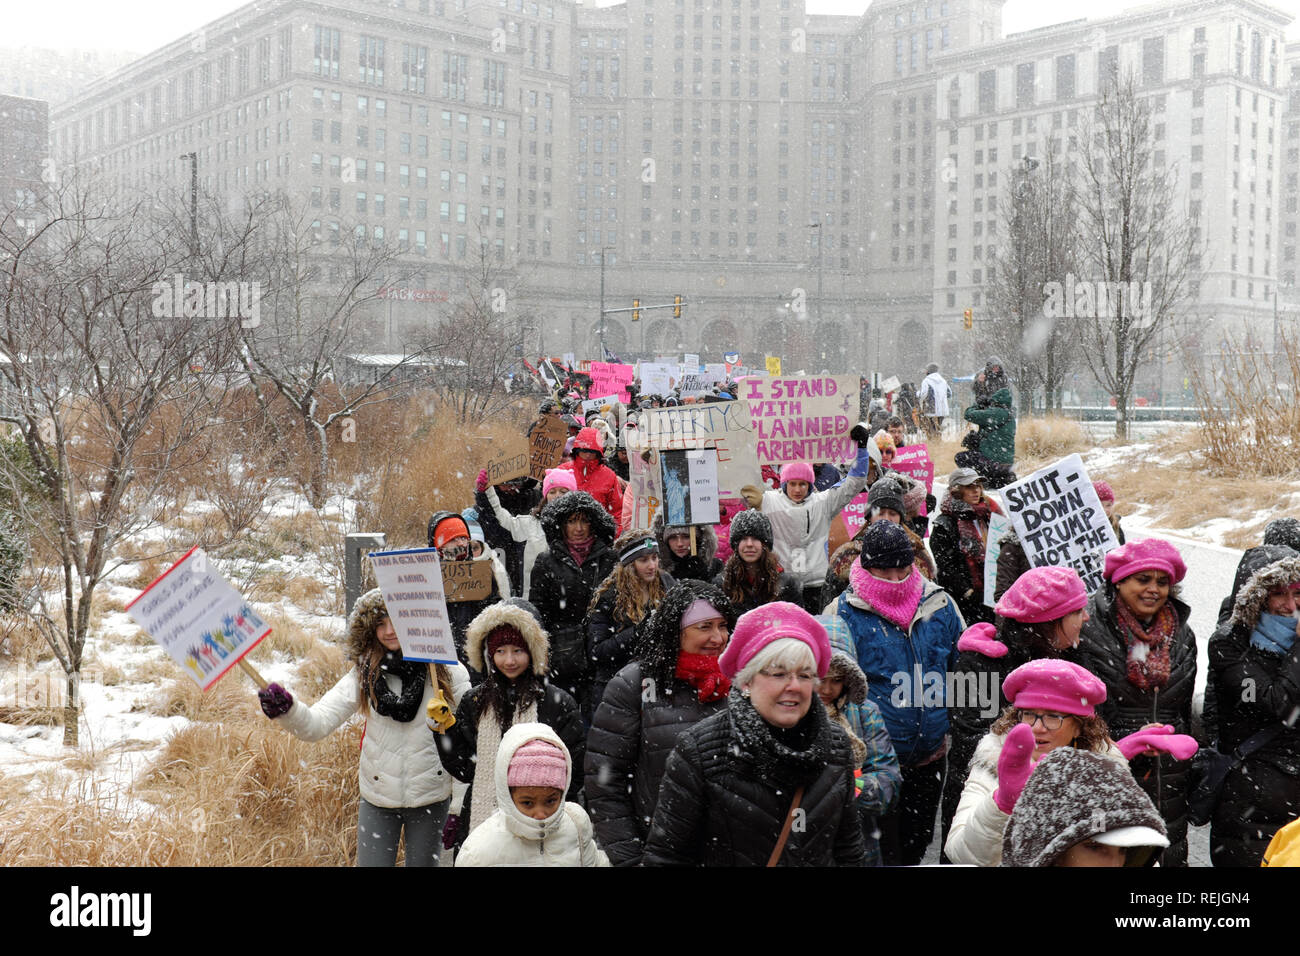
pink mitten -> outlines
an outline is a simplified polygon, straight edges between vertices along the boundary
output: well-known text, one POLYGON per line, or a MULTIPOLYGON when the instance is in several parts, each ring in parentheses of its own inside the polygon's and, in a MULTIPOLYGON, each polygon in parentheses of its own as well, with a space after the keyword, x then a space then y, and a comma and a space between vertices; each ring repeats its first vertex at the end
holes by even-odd
POLYGON ((1006 737, 998 761, 998 787, 993 796, 995 804, 1005 813, 1011 813, 1034 768, 1033 754, 1036 744, 1031 726, 1019 723, 1006 737))
POLYGON ((1007 646, 995 638, 996 628, 993 624, 982 622, 968 627, 959 638, 957 645, 959 651, 974 651, 990 658, 1001 658, 1009 652, 1007 646))
POLYGON ((486 469, 479 471, 476 480, 476 491, 480 492, 484 492, 487 490, 489 482, 488 473, 486 469))
POLYGON ((1116 741, 1116 745, 1127 761, 1144 754, 1148 748, 1170 754, 1177 760, 1188 760, 1200 749, 1195 739, 1187 735, 1175 734, 1173 725, 1164 725, 1158 728, 1151 728, 1138 731, 1116 741))

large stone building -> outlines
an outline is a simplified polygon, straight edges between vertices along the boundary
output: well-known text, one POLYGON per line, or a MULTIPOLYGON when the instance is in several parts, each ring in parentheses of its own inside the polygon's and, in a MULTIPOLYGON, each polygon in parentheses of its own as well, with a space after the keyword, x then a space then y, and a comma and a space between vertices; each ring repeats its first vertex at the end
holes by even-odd
MULTIPOLYGON (((330 0, 326 4, 280 0, 249 5, 95 83, 53 115, 55 153, 64 161, 97 161, 119 187, 187 189, 189 153, 197 154, 201 188, 217 194, 283 188, 307 206, 325 236, 352 229, 401 244, 420 273, 409 285, 457 294, 481 247, 515 273, 530 298, 520 322, 526 349, 597 355, 600 341, 623 358, 687 352, 783 355, 789 367, 870 370, 916 379, 931 356, 958 367, 974 359, 975 336, 959 328, 963 308, 978 310, 1001 177, 1040 136, 1068 134, 1095 96, 1098 56, 1137 68, 1164 115, 1162 160, 1184 164, 1189 202, 1198 202, 1212 256, 1199 292, 1201 303, 1225 320, 1251 321, 1273 302, 1284 188, 1294 207, 1296 160, 1283 183, 1284 14, 1253 0, 1156 4, 1103 20, 1074 22, 1003 39, 1000 0, 876 0, 862 17, 808 16, 802 0, 633 0, 603 9, 567 0, 330 0), (607 309, 687 300, 680 319, 667 310, 600 315, 601 288, 607 309)), ((437 316, 428 300, 390 303, 399 333, 437 316)))
POLYGON ((37 206, 44 189, 44 179, 49 176, 49 137, 50 133, 48 105, 42 100, 0 94, 0 228, 30 234, 37 226, 37 206))

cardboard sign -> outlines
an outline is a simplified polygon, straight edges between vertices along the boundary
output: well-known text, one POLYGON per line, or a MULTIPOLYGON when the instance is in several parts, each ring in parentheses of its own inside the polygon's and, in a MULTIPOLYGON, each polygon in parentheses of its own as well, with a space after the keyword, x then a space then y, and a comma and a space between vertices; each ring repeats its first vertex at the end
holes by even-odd
POLYGON ((508 437, 486 465, 490 485, 498 485, 516 478, 524 477, 530 475, 530 447, 528 439, 523 434, 515 434, 508 437))
POLYGON ((1079 574, 1090 594, 1102 586, 1105 554, 1118 546, 1118 540, 1077 453, 1035 472, 1030 476, 1004 488, 1002 492, 1011 519, 1031 567, 1052 566, 1071 567, 1079 574))
POLYGON ((657 395, 666 396, 671 394, 680 374, 679 367, 674 363, 641 363, 640 367, 641 389, 641 395, 657 395))
POLYGON ((716 455, 707 449, 699 451, 667 451, 660 454, 665 523, 670 525, 715 524, 719 521, 719 499, 716 455))
POLYGON ((748 404, 756 433, 756 455, 760 465, 797 461, 838 463, 855 460, 859 448, 848 435, 858 416, 858 380, 851 376, 808 376, 797 378, 747 378, 740 380, 739 400, 748 404))
POLYGON ((446 607, 445 590, 439 552, 433 548, 394 551, 370 552, 369 557, 391 621, 396 631, 404 659, 412 661, 451 664, 457 660, 452 629, 446 607))
POLYGON ((633 497, 633 510, 630 527, 640 530, 651 530, 655 518, 661 511, 663 493, 658 450, 648 446, 639 429, 625 429, 624 440, 628 448, 629 472, 629 484, 633 497))
POLYGON ((590 366, 590 374, 592 381, 588 394, 617 396, 620 401, 627 402, 631 400, 628 387, 635 378, 635 366, 593 361, 590 366))
POLYGON ((772 356, 766 356, 765 361, 767 374, 771 376, 780 376, 782 372, 781 358, 772 356))
POLYGON ((466 561, 445 561, 441 563, 442 580, 445 591, 445 600, 449 603, 455 603, 490 598, 494 579, 492 562, 489 556, 481 559, 466 561))
POLYGON ((990 513, 985 545, 983 604, 991 608, 995 606, 994 594, 996 589, 997 561, 1000 551, 1002 538, 1012 527, 1011 519, 1006 514, 990 513))
POLYGON ((257 614, 237 590, 218 574, 203 550, 195 546, 125 607, 128 613, 205 692, 272 631, 257 614))
MULTIPOLYGON (((924 482, 927 494, 932 493, 935 467, 928 454, 928 445, 922 444, 904 446, 897 448, 895 457, 891 466, 893 470, 919 481, 924 482)), ((923 504, 919 514, 927 514, 923 504)))
POLYGON ((634 435, 640 449, 651 448, 662 451, 715 449, 720 491, 723 496, 738 496, 740 488, 747 484, 760 484, 761 472, 755 452, 755 432, 747 404, 740 401, 729 401, 660 409, 646 409, 641 414, 638 428, 630 431, 628 435, 634 435))
POLYGON ((529 451, 529 475, 536 480, 544 480, 546 470, 554 467, 562 461, 569 430, 562 418, 552 415, 546 415, 542 423, 535 427, 530 438, 529 451))

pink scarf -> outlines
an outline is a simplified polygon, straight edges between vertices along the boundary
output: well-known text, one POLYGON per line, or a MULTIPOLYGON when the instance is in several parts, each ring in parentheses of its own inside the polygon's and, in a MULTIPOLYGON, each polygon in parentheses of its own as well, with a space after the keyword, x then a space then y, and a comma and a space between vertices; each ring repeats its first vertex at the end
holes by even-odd
POLYGON ((566 547, 577 565, 581 567, 591 551, 595 538, 594 534, 581 541, 576 541, 570 540, 566 541, 566 547))
POLYGON ((855 594, 868 603, 880 615, 903 629, 907 630, 919 605, 923 590, 923 579, 914 564, 908 577, 900 582, 886 581, 873 575, 856 561, 850 572, 850 581, 855 594))

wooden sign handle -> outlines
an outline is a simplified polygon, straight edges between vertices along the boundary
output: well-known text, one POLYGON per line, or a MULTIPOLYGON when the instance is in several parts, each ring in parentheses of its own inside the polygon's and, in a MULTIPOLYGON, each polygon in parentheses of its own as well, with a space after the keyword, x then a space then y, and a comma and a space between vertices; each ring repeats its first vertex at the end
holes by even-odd
POLYGON ((694 557, 697 553, 696 530, 695 525, 690 525, 690 554, 694 557))
POLYGON ((241 668, 260 688, 264 690, 268 687, 268 683, 252 665, 245 658, 241 657, 238 662, 241 668))

